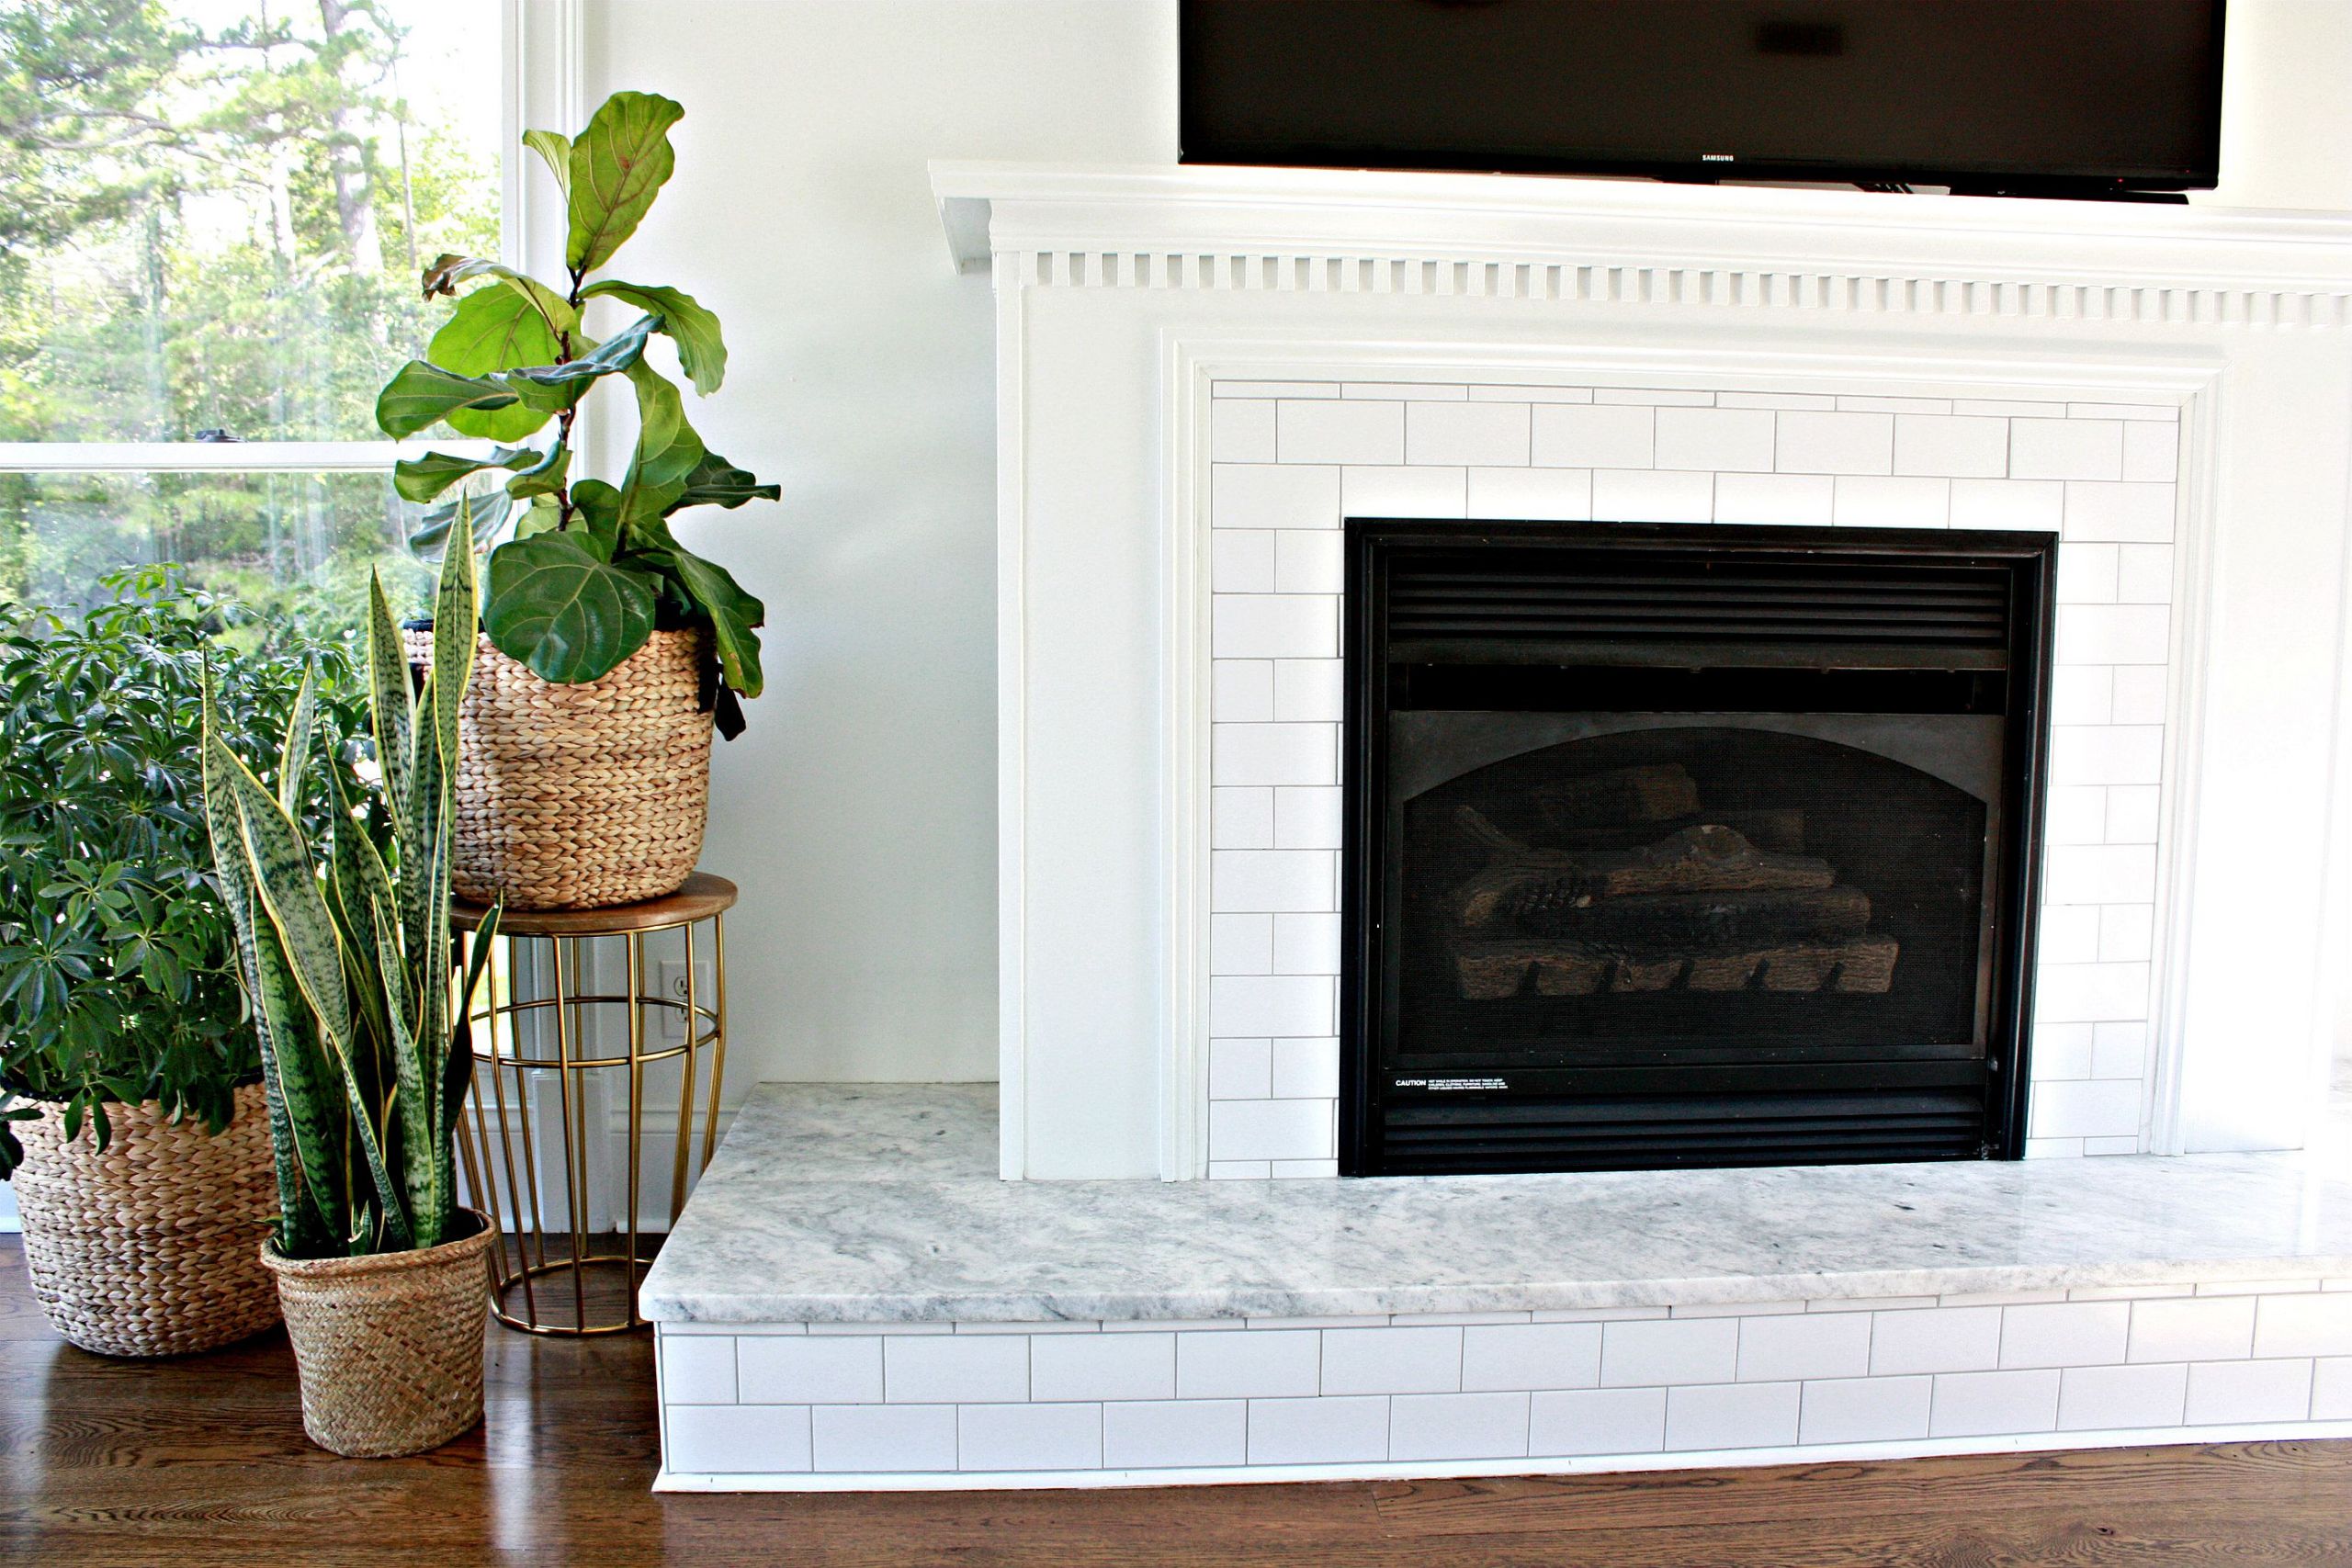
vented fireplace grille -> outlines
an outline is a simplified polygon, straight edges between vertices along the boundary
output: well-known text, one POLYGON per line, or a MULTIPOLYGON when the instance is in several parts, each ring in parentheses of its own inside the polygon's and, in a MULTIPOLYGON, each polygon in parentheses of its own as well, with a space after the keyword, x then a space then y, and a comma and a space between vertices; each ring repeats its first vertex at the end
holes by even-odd
POLYGON ((1923 536, 1917 532, 1353 521, 1349 525, 1342 1165, 1351 1174, 1400 1174, 1975 1157, 2018 1152, 2055 540, 2043 535, 1923 536))

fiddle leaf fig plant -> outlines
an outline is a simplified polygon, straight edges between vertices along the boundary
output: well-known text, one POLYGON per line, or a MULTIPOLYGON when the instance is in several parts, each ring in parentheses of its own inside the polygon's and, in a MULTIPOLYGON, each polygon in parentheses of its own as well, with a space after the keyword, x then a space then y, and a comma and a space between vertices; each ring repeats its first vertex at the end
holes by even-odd
POLYGON ((642 222, 675 164, 668 133, 684 111, 662 96, 624 91, 606 99, 577 138, 535 130, 522 138, 552 174, 567 202, 566 280, 559 288, 494 261, 444 254, 423 271, 423 292, 457 301, 422 358, 406 363, 381 390, 376 410, 380 428, 401 440, 443 423, 460 434, 498 444, 485 456, 431 453, 396 464, 397 492, 420 505, 496 475, 495 490, 462 494, 426 512, 410 544, 428 557, 446 548, 464 512, 475 549, 488 549, 481 623, 494 646, 550 682, 597 680, 639 649, 656 628, 706 627, 715 668, 707 681, 722 733, 731 738, 742 727, 737 698, 757 696, 763 687, 758 634, 765 609, 724 570, 682 545, 667 520, 692 506, 738 507, 781 492, 709 450, 687 419, 682 389, 644 358, 651 336, 666 336, 697 396, 719 389, 728 356, 718 316, 676 288, 590 276, 603 268, 642 222), (639 436, 618 483, 574 475, 573 425, 582 400, 600 382, 626 381, 638 411, 639 436), (641 312, 624 331, 599 341, 582 327, 585 306, 602 298, 641 312))

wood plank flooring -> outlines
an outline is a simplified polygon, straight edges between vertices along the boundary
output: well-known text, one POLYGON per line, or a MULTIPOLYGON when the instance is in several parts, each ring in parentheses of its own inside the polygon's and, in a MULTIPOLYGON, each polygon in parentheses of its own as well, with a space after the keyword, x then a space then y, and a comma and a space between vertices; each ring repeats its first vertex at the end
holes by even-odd
POLYGON ((290 1358, 280 1334, 209 1356, 153 1364, 86 1356, 53 1338, 30 1298, 13 1237, 0 1250, 0 1562, 119 1568, 432 1563, 627 1568, 640 1564, 1053 1564, 1057 1568, 1157 1562, 1350 1568, 1461 1564, 1555 1568, 1994 1568, 1997 1565, 2352 1568, 2352 1443, 2296 1442, 1589 1477, 1082 1492, 707 1496, 651 1495, 656 1451, 649 1337, 547 1342, 492 1327, 486 1426, 435 1454, 406 1461, 345 1461, 303 1441, 290 1358))

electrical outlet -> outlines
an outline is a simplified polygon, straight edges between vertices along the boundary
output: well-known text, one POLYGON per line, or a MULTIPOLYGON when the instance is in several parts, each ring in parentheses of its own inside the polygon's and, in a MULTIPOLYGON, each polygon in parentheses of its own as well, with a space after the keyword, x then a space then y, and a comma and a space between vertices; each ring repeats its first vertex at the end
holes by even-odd
MULTIPOLYGON (((664 959, 657 964, 657 981, 660 996, 683 1007, 688 1001, 685 962, 682 959, 664 959)), ((712 1007, 716 990, 715 967, 708 960, 698 960, 695 964, 694 1003, 706 1011, 712 1007)), ((681 1043, 685 1040, 685 1013, 668 1006, 658 1009, 658 1036, 663 1043, 681 1043)))

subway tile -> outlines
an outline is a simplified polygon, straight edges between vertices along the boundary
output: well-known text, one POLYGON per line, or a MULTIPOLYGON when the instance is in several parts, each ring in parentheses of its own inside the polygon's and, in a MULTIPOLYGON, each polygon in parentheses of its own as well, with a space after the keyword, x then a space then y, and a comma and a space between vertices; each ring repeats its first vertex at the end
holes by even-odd
MULTIPOLYGON (((2083 1079, 2092 1077, 2094 1026, 2087 1024, 2051 1024, 2036 1022, 2031 1038, 2031 1070, 2033 1082, 2083 1079)), ((2050 946, 2048 935, 2051 917, 2063 911, 2045 911, 2041 952, 2047 953, 2050 946)))
POLYGON ((1955 399, 1952 411, 1956 414, 2017 418, 2064 419, 2068 408, 2064 402, 2015 400, 1955 399))
POLYGON ((1213 401, 1211 412, 1211 456, 1219 462, 1272 463, 1276 460, 1275 402, 1265 399, 1217 399, 1213 401))
POLYGON ((1343 587, 1343 534, 1334 530, 1295 529, 1273 532, 1273 562, 1270 590, 1282 593, 1340 593, 1343 587))
POLYGON ((1275 973, 1299 975, 1336 975, 1339 971, 1340 917, 1335 913, 1286 913, 1274 917, 1273 966, 1275 973))
POLYGON ((2315 1420, 2352 1420, 2352 1358, 2327 1358, 2314 1362, 2314 1380, 2309 1418, 2315 1420))
POLYGON ((1667 1390, 1653 1387, 1534 1393, 1531 1401, 1529 1454, 1539 1457, 1653 1453, 1664 1447, 1667 1390))
POLYGON ((1841 475, 1835 479, 1834 522, 1840 526, 1945 528, 1951 522, 1951 480, 1932 478, 1841 475))
POLYGON ((1319 976, 1212 976, 1210 1033, 1220 1038, 1295 1037, 1331 1034, 1335 1030, 1330 981, 1319 976))
POLYGON ((1324 465, 1396 464, 1404 461, 1405 411, 1403 403, 1380 401, 1284 400, 1277 403, 1279 458, 1282 463, 1324 465))
POLYGON ((2114 668, 2109 666, 2064 665, 2053 668, 2050 712, 2052 724, 2078 726, 2109 724, 2114 718, 2114 668))
POLYGON ((1218 593, 1211 597, 1211 652, 1218 659, 1329 659, 1339 657, 1339 597, 1326 594, 1265 595, 1218 593))
POLYGON ((905 1321, 865 1323, 839 1322, 811 1322, 805 1325, 809 1337, 836 1336, 878 1336, 885 1337, 952 1335, 956 1329, 955 1323, 944 1321, 905 1321))
POLYGON ((1739 1325, 1736 1319, 1687 1320, 1613 1322, 1604 1326, 1600 1381, 1605 1387, 1732 1382, 1736 1378, 1739 1325))
POLYGON ((1219 659, 1212 661, 1212 718, 1223 722, 1261 722, 1273 720, 1276 662, 1271 660, 1219 659))
POLYGON ((1337 785, 1339 728, 1329 723, 1221 723, 1212 726, 1212 783, 1216 785, 1337 785))
POLYGON ((1261 1039, 1213 1039, 1210 1043, 1210 1077, 1209 1092, 1211 1100, 1261 1100, 1271 1097, 1272 1040, 1261 1039))
POLYGON ((1929 1431, 1932 1437, 1983 1436, 2051 1431, 2056 1426, 2060 1375, 2057 1369, 1945 1373, 1936 1375, 1929 1431))
POLYGON ((2261 1279, 2240 1278, 2205 1280, 2196 1285, 2195 1293, 2200 1296, 2220 1296, 2300 1294, 2320 1292, 2323 1282, 2312 1279, 2261 1279))
POLYGON ((2052 731, 2050 772, 2053 786, 2104 784, 2155 784, 2161 782, 2164 732, 2160 725, 2116 724, 2102 726, 2054 725, 2052 731))
POLYGON ((1713 488, 1713 521, 1725 524, 1826 526, 1832 523, 1834 513, 1835 481, 1830 476, 1723 472, 1716 474, 1713 488))
POLYGON ((2210 1361, 2190 1365, 2184 1419, 2190 1426, 2298 1421, 2308 1419, 2315 1369, 2310 1359, 2210 1361))
POLYGON ((746 1342, 738 1353, 743 1402, 787 1404, 837 1404, 879 1403, 884 1399, 884 1337, 817 1336, 771 1338, 746 1342))
POLYGON ((670 1403, 664 1412, 663 1465, 669 1472, 687 1473, 758 1474, 805 1472, 811 1466, 810 1414, 806 1407, 766 1405, 696 1405, 670 1403))
MULTIPOLYGON (((1276 533, 1265 530, 1213 529, 1211 542, 1211 585, 1214 592, 1264 593, 1275 591, 1274 550, 1276 533)), ((1325 529, 1323 536, 1336 538, 1340 536, 1325 529)))
POLYGON ((1206 1164, 1206 1179, 1212 1180, 1265 1180, 1271 1178, 1271 1162, 1264 1160, 1223 1160, 1212 1158, 1206 1164))
POLYGON ((2166 663, 2170 653, 2170 609, 2163 604, 2062 604, 2057 610, 2056 659, 2061 663, 2119 665, 2146 665, 2166 663))
POLYGON ((1184 1332, 1177 1337, 1177 1394, 1185 1399, 1310 1396, 1318 1391, 1320 1336, 1316 1330, 1249 1331, 1238 1334, 1184 1332))
POLYGON ((1837 410, 1851 412, 1872 412, 1905 414, 1945 415, 1952 412, 1952 401, 1948 399, 1870 395, 1840 394, 1834 400, 1837 410))
POLYGON ((2142 963, 2040 964, 2037 970, 2036 1016, 2052 1022, 2129 1021, 2146 1016, 2151 974, 2149 964, 2142 963))
POLYGON ((664 1338, 659 1348, 661 1398, 666 1403, 707 1405, 733 1404, 739 1399, 735 1337, 688 1336, 664 1338))
POLYGON ((1289 1159, 1271 1161, 1269 1174, 1273 1179, 1336 1179, 1339 1174, 1337 1158, 1317 1159, 1289 1159))
POLYGON ((1272 661, 1272 717, 1286 722, 1314 721, 1339 722, 1343 716, 1343 660, 1339 659, 1284 659, 1272 661))
POLYGON ((2179 477, 2179 427, 2176 423, 2130 422, 2124 427, 2122 479, 2129 480, 2176 482, 2179 477))
POLYGON ((1340 850, 1343 840, 1343 793, 1338 785, 1281 787, 1274 791, 1274 847, 1283 850, 1340 850))
POLYGON ((1716 406, 1725 408, 1772 409, 1792 409, 1835 411, 1838 400, 1830 395, 1771 392, 1767 393, 1723 391, 1716 394, 1716 406))
POLYGON ((1468 388, 1469 400, 1534 403, 1589 403, 1593 401, 1593 393, 1590 388, 1525 385, 1481 384, 1468 388))
POLYGON ((1360 1462, 1386 1460, 1389 1436, 1389 1401, 1384 1396, 1326 1398, 1252 1398, 1248 1404, 1248 1461, 1252 1465, 1360 1462))
POLYGON ((2252 1353, 2256 1298, 2185 1298, 2132 1303, 2128 1359, 2134 1362, 2163 1362, 2246 1358, 2252 1353))
POLYGON ((1951 1372, 1995 1369, 1998 1363, 2002 1308, 1949 1308, 1938 1307, 1875 1313, 1872 1330, 1871 1371, 1872 1375, 1951 1372))
POLYGON ((1257 379, 1219 379, 1212 383, 1213 398, 1227 399, 1337 398, 1342 394, 1340 383, 1289 381, 1257 379))
POLYGON ((1522 1310, 1463 1312, 1412 1312, 1389 1314, 1387 1320, 1390 1325, 1397 1326, 1460 1326, 1510 1325, 1523 1325, 1532 1321, 1530 1312, 1522 1310))
POLYGON ((1280 1100, 1336 1099, 1340 1091, 1340 1049, 1337 1038, 1281 1039, 1274 1042, 1272 1066, 1272 1095, 1280 1100))
POLYGON ((1336 528, 1340 515, 1340 474, 1336 466, 1216 463, 1212 469, 1212 524, 1217 529, 1336 528))
POLYGON ((1582 521, 1591 516, 1592 479, 1589 469, 1554 468, 1472 468, 1467 472, 1467 514, 1475 518, 1517 520, 1582 521))
POLYGON ((2090 1077, 2101 1078, 2140 1077, 2146 1070, 2149 1039, 2148 1026, 2144 1021, 2114 1021, 2093 1024, 2093 1068, 2090 1077))
POLYGON ((2138 422, 2177 422, 2179 411, 2177 405, 2075 401, 2067 404, 2067 416, 2073 419, 2111 419, 2138 422))
POLYGON ((2053 787, 2048 792, 2044 823, 2046 846, 2086 844, 2095 845, 2106 842, 2106 817, 2109 793, 2105 787, 2095 785, 2066 785, 2053 787))
POLYGON ((1466 469, 1461 468, 1351 467, 1342 471, 1342 513, 1347 517, 1459 518, 1466 514, 1466 469))
POLYGON ((2029 1110, 2029 1131, 2036 1138, 2124 1137, 2137 1135, 2143 1084, 2137 1079, 2037 1083, 2029 1110))
POLYGON ((1110 1470, 1239 1465, 1248 1462, 1246 1401, 1199 1399, 1105 1404, 1102 1408, 1103 1465, 1110 1470))
POLYGON ((1737 1379, 1742 1382, 1830 1379, 1865 1376, 1869 1369, 1872 1314, 1856 1313, 1759 1316, 1742 1319, 1738 1345, 1737 1379))
MULTIPOLYGON (((2052 904, 2044 908, 2038 931, 2035 956, 2041 964, 2075 964, 2098 962, 2101 907, 2100 906, 2052 904)), ((2050 1075, 2055 1077, 2088 1077, 2088 1072, 2050 1075)))
POLYGON ((884 1343, 884 1397, 891 1404, 939 1404, 1026 1400, 1029 1396, 1029 1339, 1022 1337, 952 1337, 890 1338, 884 1343))
POLYGON ((1271 850, 1273 846, 1273 790, 1269 786, 1216 787, 1211 790, 1211 846, 1213 850, 1271 850))
POLYGON ((1530 456, 1531 408, 1526 404, 1464 402, 1413 402, 1406 404, 1406 460, 1408 464, 1498 467, 1526 464, 1530 456))
POLYGON ((1327 1394, 1423 1393, 1453 1392, 1460 1389, 1463 1330, 1457 1327, 1381 1327, 1326 1330, 1323 1336, 1320 1393, 1327 1394))
POLYGON ((1657 468, 1765 473, 1773 470, 1775 414, 1771 412, 1710 408, 1660 408, 1656 416, 1653 465, 1657 468))
POLYGON ((2070 481, 2065 485, 2064 536, 2068 541, 2095 540, 2162 544, 2171 542, 2174 533, 2176 488, 2169 484, 2070 481))
POLYGON ((2304 1293, 2265 1297, 2261 1300, 2252 1350, 2256 1357, 2352 1356, 2352 1293, 2304 1293))
POLYGON ((1407 381, 1364 382, 1351 381, 1342 384, 1341 396, 1345 398, 1405 401, 1467 401, 1469 389, 1466 385, 1407 381))
POLYGON ((1272 973, 1274 916, 1265 913, 1220 913, 1212 915, 1210 922, 1211 973, 1226 975, 1260 975, 1272 973))
POLYGON ((1947 478, 2004 478, 2007 471, 2008 425, 2007 420, 1984 417, 1901 413, 1895 420, 1894 466, 1896 474, 1938 476, 1947 478))
MULTIPOLYGON (((1336 907, 1336 856, 1328 850, 1212 851, 1212 906, 1221 912, 1329 912, 1336 907)), ((1320 1032, 1320 1029, 1251 1026, 1215 1032, 1236 1034, 1320 1032)), ((1238 987, 1236 995, 1257 994, 1252 987, 1238 987)), ((1262 988, 1272 991, 1291 988, 1271 985, 1262 988)))
POLYGON ((1461 1387, 1470 1391, 1593 1388, 1599 1381, 1602 1330, 1599 1324, 1529 1323, 1467 1327, 1464 1332, 1461 1387))
POLYGON ((813 1441, 813 1468, 820 1472, 948 1472, 956 1469, 957 1425, 956 1404, 927 1404, 815 1406, 810 1412, 813 1441))
POLYGON ((2075 1367, 2063 1370, 2057 1425, 2060 1430, 2125 1430, 2177 1426, 2182 1421, 2188 1368, 2181 1363, 2123 1366, 2075 1367))
POLYGON ((1713 475, 1703 473, 1661 472, 1646 470, 1598 469, 1593 472, 1593 515, 1602 521, 1699 523, 1710 521, 1713 515, 1713 475))
POLYGON ((1558 468, 1629 469, 1651 468, 1654 459, 1656 418, 1652 407, 1544 405, 1532 409, 1532 459, 1535 465, 1558 468))
POLYGON ((1687 1385, 1668 1388, 1664 1447, 1669 1450, 1704 1450, 1793 1445, 1799 1432, 1802 1384, 1795 1382, 1760 1383, 1687 1385))
POLYGON ((1100 1469, 1102 1464, 1102 1410, 1095 1404, 965 1404, 958 1410, 958 1469, 967 1472, 1014 1472, 1100 1469))
POLYGON ((2168 544, 2122 544, 2116 547, 2119 564, 2117 600, 2129 604, 2166 604, 2173 596, 2174 547, 2168 544))
POLYGON ((2059 532, 2065 514, 2065 489, 2057 481, 1961 479, 1952 480, 1951 526, 1959 529, 2059 532))
POLYGON ((2152 958, 2154 910, 2150 904, 2116 904, 2100 907, 2098 959, 2101 962, 2147 962, 2152 958))
POLYGON ((1855 1443, 1923 1438, 1928 1431, 1933 1379, 1928 1376, 1845 1378, 1807 1382, 1804 1386, 1798 1441, 1805 1444, 1855 1443))
POLYGON ((1521 1457, 1528 1453, 1530 1395, 1525 1393, 1495 1392, 1435 1394, 1403 1394, 1390 1400, 1388 1458, 1393 1461, 1477 1460, 1521 1457))
POLYGON ((1325 1100, 1221 1100, 1210 1106, 1210 1147, 1213 1160, 1275 1160, 1328 1159, 1335 1157, 1331 1102, 1325 1100))
POLYGON ((2005 1307, 1999 1367, 2006 1369, 2059 1367, 2116 1363, 2125 1359, 2132 1308, 2126 1303, 2062 1303, 2005 1307))
POLYGON ((1776 465, 1778 471, 1844 474, 1889 474, 1893 468, 1894 420, 1891 414, 1870 412, 1817 412, 1789 411, 1778 414, 1776 465))
POLYGON ((1701 407, 1714 405, 1717 394, 1708 391, 1686 389, 1676 389, 1604 388, 1595 389, 1594 401, 1604 404, 1639 404, 1664 407, 1701 407))
POLYGON ((2064 545, 2059 552, 2056 577, 2056 601, 2059 604, 2113 604, 2117 599, 2120 545, 2076 542, 2064 545))
POLYGON ((2119 420, 2067 420, 2013 422, 2010 432, 2009 476, 2016 478, 2069 480, 2114 480, 2121 478, 2123 430, 2119 420))

